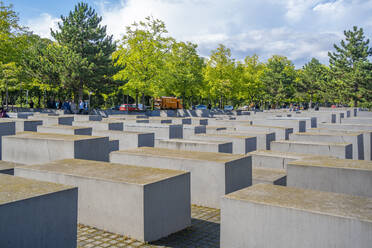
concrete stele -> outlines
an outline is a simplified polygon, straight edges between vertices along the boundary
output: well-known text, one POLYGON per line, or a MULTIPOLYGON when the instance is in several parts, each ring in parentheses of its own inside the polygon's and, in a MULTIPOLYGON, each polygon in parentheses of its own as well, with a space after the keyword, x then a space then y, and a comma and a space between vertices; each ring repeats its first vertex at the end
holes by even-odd
POLYGON ((299 247, 308 248, 348 247, 369 248, 372 242, 372 198, 362 197, 333 193, 264 184, 258 184, 223 196, 221 204, 221 247, 270 247, 274 246, 280 248, 295 248, 299 247))
POLYGON ((190 173, 181 171, 135 166, 83 160, 67 159, 40 165, 33 165, 15 169, 15 176, 31 178, 52 182, 58 182, 70 185, 76 185, 79 189, 79 223, 85 224, 119 234, 123 234, 142 241, 150 241, 157 240, 187 227, 191 224, 190 193, 190 173))

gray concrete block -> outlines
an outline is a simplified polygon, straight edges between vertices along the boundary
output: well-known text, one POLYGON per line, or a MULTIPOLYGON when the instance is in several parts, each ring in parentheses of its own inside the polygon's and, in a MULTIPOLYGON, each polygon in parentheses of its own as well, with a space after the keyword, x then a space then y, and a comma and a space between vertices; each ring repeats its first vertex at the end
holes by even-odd
POLYGON ((286 180, 287 175, 285 170, 276 169, 258 168, 252 168, 252 183, 253 185, 262 183, 267 184, 285 186, 287 185, 286 180))
POLYGON ((39 125, 41 126, 37 126, 37 132, 42 133, 54 133, 58 134, 75 135, 92 135, 92 128, 90 127, 81 127, 62 125, 53 125, 49 126, 39 125))
POLYGON ((288 140, 289 138, 289 134, 292 133, 293 133, 293 128, 284 127, 270 126, 270 122, 266 122, 267 126, 263 125, 242 125, 236 126, 236 131, 240 132, 241 131, 247 132, 251 131, 266 132, 274 132, 275 134, 276 140, 288 140))
POLYGON ((251 157, 247 156, 218 153, 194 152, 154 148, 140 148, 113 152, 110 155, 110 161, 115 163, 130 164, 141 166, 188 171, 191 173, 191 201, 193 204, 215 208, 219 208, 220 204, 220 197, 226 194, 251 185, 252 183, 252 176, 251 157))
POLYGON ((345 143, 351 143, 353 152, 353 160, 364 160, 364 143, 363 134, 359 133, 341 133, 343 132, 335 133, 323 133, 307 132, 305 133, 296 133, 290 134, 290 140, 297 141, 301 141, 322 142, 345 143))
POLYGON ((109 157, 109 141, 108 137, 98 137, 82 135, 81 136, 75 135, 49 134, 47 133, 24 132, 22 133, 17 133, 16 135, 3 137, 3 143, 2 152, 4 155, 2 160, 6 161, 24 164, 29 164, 46 163, 55 160, 70 158, 75 158, 102 161, 108 161, 109 157))
POLYGON ((365 117, 354 117, 352 118, 342 119, 341 123, 350 124, 359 124, 372 125, 372 117, 369 118, 365 117))
POLYGON ((103 119, 102 116, 98 115, 73 115, 74 119, 74 121, 101 121, 103 119))
POLYGON ((372 211, 370 207, 372 203, 372 199, 354 196, 332 193, 263 184, 258 184, 222 197, 221 206, 221 247, 237 248, 250 247, 305 248, 352 247, 365 248, 370 247, 372 240, 372 211))
POLYGON ((40 115, 33 115, 35 116, 30 116, 29 119, 36 120, 41 120, 43 121, 43 125, 67 125, 71 126, 73 121, 74 121, 74 117, 72 116, 58 116, 40 115))
POLYGON ((261 150, 252 152, 246 154, 252 157, 252 164, 253 168, 260 168, 275 169, 286 170, 287 166, 289 162, 293 161, 312 156, 313 155, 294 153, 283 152, 273 151, 264 150, 261 150))
POLYGON ((288 128, 293 128, 293 131, 296 132, 306 132, 306 121, 304 120, 300 120, 292 118, 271 118, 267 119, 253 119, 252 121, 252 125, 270 125, 288 128))
POLYGON ((14 175, 14 168, 18 166, 23 166, 25 165, 11 162, 4 161, 0 161, 0 174, 3 174, 14 175))
POLYGON ((183 138, 187 139, 197 134, 205 134, 206 132, 206 126, 204 125, 183 125, 183 138))
POLYGON ((280 141, 273 141, 271 144, 271 149, 274 151, 287 152, 305 154, 310 154, 324 156, 330 156, 338 158, 347 159, 353 159, 352 148, 352 144, 348 143, 336 143, 322 142, 300 141, 288 141, 282 140, 280 141))
POLYGON ((155 139, 155 147, 160 148, 189 151, 211 152, 232 153, 233 149, 233 145, 232 142, 220 141, 210 140, 206 141, 198 140, 170 139, 155 139))
POLYGON ((42 248, 53 247, 57 248, 76 247, 77 243, 77 207, 78 190, 74 187, 51 183, 43 182, 6 175, 0 174, 0 247, 22 248, 27 247, 38 247, 42 248))
POLYGON ((293 161, 289 163, 287 168, 288 178, 288 186, 324 191, 347 194, 362 196, 367 197, 372 197, 372 162, 362 161, 355 161, 343 159, 325 158, 317 158, 312 157, 301 160, 293 161))
POLYGON ((90 127, 94 130, 116 130, 123 131, 123 122, 119 121, 116 121, 109 120, 105 121, 75 121, 71 124, 74 126, 81 127, 90 127))
POLYGON ((248 131, 227 131, 224 133, 228 134, 237 135, 246 135, 256 137, 257 141, 257 150, 270 150, 271 144, 271 142, 276 140, 276 136, 275 132, 268 132, 248 131))
POLYGON ((78 219, 80 223, 119 234, 125 235, 141 241, 154 241, 186 228, 191 224, 190 193, 190 173, 181 171, 159 169, 82 160, 70 160, 56 161, 41 165, 33 165, 22 168, 15 168, 15 175, 35 179, 52 182, 57 182, 75 186, 79 188, 79 194, 78 219))
POLYGON ((232 153, 235 154, 245 154, 249 152, 257 150, 257 138, 255 137, 250 136, 241 134, 198 134, 191 137, 189 138, 192 140, 197 140, 206 141, 210 140, 221 141, 232 142, 232 153))
POLYGON ((95 131, 94 129, 93 134, 95 136, 105 136, 110 138, 111 139, 117 139, 119 142, 119 150, 129 149, 133 148, 142 147, 154 147, 154 133, 135 132, 133 131, 118 131, 114 130, 102 131, 95 131))
POLYGON ((155 124, 151 123, 147 124, 143 123, 127 123, 127 121, 124 125, 124 130, 127 131, 144 132, 148 132, 155 133, 155 139, 170 139, 177 138, 182 139, 183 137, 183 126, 181 125, 155 124))

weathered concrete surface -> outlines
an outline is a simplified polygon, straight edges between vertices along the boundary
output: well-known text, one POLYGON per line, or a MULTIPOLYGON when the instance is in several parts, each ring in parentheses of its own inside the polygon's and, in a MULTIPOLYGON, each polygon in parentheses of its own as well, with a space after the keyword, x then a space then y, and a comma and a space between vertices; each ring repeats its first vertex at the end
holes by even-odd
POLYGON ((219 153, 201 152, 194 152, 154 148, 140 148, 113 152, 110 155, 110 162, 126 164, 131 164, 140 166, 188 171, 191 173, 191 203, 198 205, 219 208, 221 196, 234 191, 252 185, 252 179, 251 158, 248 156, 219 153))
POLYGON ((287 128, 293 128, 293 131, 296 132, 306 132, 306 122, 305 120, 287 119, 281 119, 271 118, 269 119, 253 119, 252 121, 252 125, 270 125, 282 127, 287 128))
POLYGON ((345 124, 347 123, 337 124, 321 123, 317 126, 320 128, 335 129, 346 129, 350 131, 372 131, 372 125, 366 124, 345 124))
POLYGON ((290 134, 290 140, 297 141, 302 141, 321 142, 344 143, 351 143, 353 152, 353 160, 364 160, 364 143, 363 134, 359 133, 344 133, 340 132, 336 133, 321 133, 307 132, 305 133, 296 133, 290 134))
POLYGON ((293 153, 285 152, 271 151, 263 150, 260 150, 252 152, 246 154, 252 157, 252 164, 253 168, 260 168, 275 169, 286 170, 287 166, 289 162, 293 161, 312 156, 313 155, 305 154, 293 153))
POLYGON ((78 192, 77 188, 69 186, 33 180, 0 174, 0 247, 18 248, 31 247, 54 247, 59 248, 76 247, 77 235, 77 202, 78 192))
POLYGON ((0 150, 1 148, 0 155, 0 160, 2 159, 2 155, 3 141, 2 137, 5 136, 10 135, 14 135, 16 132, 16 126, 15 122, 8 120, 10 121, 1 121, 0 124, 0 150))
POLYGON ((221 203, 221 247, 235 248, 240 247, 252 247, 303 248, 353 247, 364 248, 370 247, 372 240, 372 198, 368 198, 332 193, 263 184, 258 184, 232 193, 223 197, 221 203))
POLYGON ((257 141, 257 150, 270 150, 271 148, 271 142, 276 140, 276 137, 275 132, 268 132, 250 131, 227 131, 223 133, 243 136, 251 136, 256 137, 257 141))
POLYGON ((155 142, 155 147, 160 148, 172 149, 179 150, 190 151, 211 152, 232 153, 233 149, 233 145, 232 142, 221 141, 207 140, 208 141, 202 140, 198 140, 170 139, 156 139, 155 142))
POLYGON ((24 164, 29 164, 46 163, 55 160, 70 158, 76 158, 103 161, 108 161, 109 157, 109 141, 108 137, 98 137, 82 135, 67 135, 29 132, 22 132, 12 136, 3 136, 3 143, 2 152, 4 155, 2 160, 12 162, 24 164))
POLYGON ((127 123, 127 121, 124 125, 124 130, 126 131, 147 132, 155 133, 155 139, 171 139, 175 138, 182 139, 183 137, 183 126, 181 125, 177 125, 157 124, 149 123, 151 124, 139 123, 127 123))
POLYGON ((323 158, 312 157, 301 160, 293 161, 289 163, 287 168, 288 178, 288 186, 325 191, 369 197, 372 197, 372 162, 362 161, 355 161, 343 159, 323 158))
POLYGON ((15 175, 30 178, 73 185, 79 187, 79 223, 89 225, 144 241, 151 241, 156 240, 183 229, 190 225, 190 173, 182 171, 149 168, 92 161, 70 159, 57 161, 41 165, 34 165, 15 169, 15 175))
POLYGON ((261 183, 268 184, 286 186, 286 171, 284 170, 277 169, 257 168, 252 168, 252 183, 253 185, 261 183))
POLYGON ((41 115, 33 115, 35 116, 30 116, 29 119, 37 120, 41 120, 43 121, 43 125, 69 125, 71 126, 74 120, 74 117, 72 116, 59 116, 41 115))
POLYGON ((343 119, 342 118, 341 123, 350 124, 361 124, 372 125, 372 117, 369 118, 365 117, 362 118, 358 117, 352 117, 354 118, 343 119))
POLYGON ((16 132, 31 131, 36 132, 37 130, 37 126, 44 124, 42 120, 36 120, 18 119, 12 119, 6 120, 2 119, 4 120, 0 120, 0 122, 4 122, 13 121, 15 122, 15 130, 16 132))
POLYGON ((3 174, 14 175, 14 168, 19 166, 23 166, 25 165, 11 162, 4 161, 0 161, 0 174, 3 174))
POLYGON ((123 131, 123 122, 119 121, 108 120, 106 121, 75 121, 71 124, 74 126, 81 127, 90 127, 94 130, 105 130, 103 131, 110 130, 114 130, 123 131))
POLYGON ((232 142, 232 153, 235 154, 245 154, 249 152, 257 150, 257 138, 255 137, 250 136, 246 135, 230 134, 197 134, 199 135, 194 135, 189 139, 193 140, 197 140, 206 141, 210 140, 221 141, 232 142))
POLYGON ((364 160, 372 160, 372 130, 370 131, 362 131, 364 130, 358 131, 349 131, 349 129, 345 129, 317 128, 313 128, 315 129, 310 129, 309 132, 326 133, 337 133, 356 134, 361 134, 363 135, 364 155, 364 160))
POLYGON ((54 125, 46 126, 42 125, 37 127, 37 132, 42 133, 53 133, 57 134, 76 135, 92 135, 92 128, 90 127, 79 127, 75 126, 59 125, 54 125))
POLYGON ((236 131, 240 132, 241 131, 249 131, 268 132, 274 132, 275 134, 276 140, 288 140, 289 138, 289 134, 292 133, 293 133, 293 128, 283 127, 274 126, 270 126, 271 122, 267 122, 266 125, 242 125, 236 126, 236 131))
POLYGON ((154 147, 154 133, 137 132, 133 131, 123 131, 110 130, 106 131, 93 131, 93 135, 96 136, 106 136, 110 138, 111 139, 117 139, 119 142, 119 150, 129 149, 133 148, 142 147, 154 147))
POLYGON ((197 134, 205 134, 206 132, 206 126, 204 125, 183 125, 183 138, 187 139, 192 137, 193 136, 197 134))
POLYGON ((102 120, 102 116, 98 115, 73 115, 74 119, 74 121, 100 121, 102 120))
POLYGON ((338 158, 347 159, 353 159, 352 148, 352 144, 348 143, 337 143, 321 142, 299 141, 290 141, 282 140, 280 141, 273 141, 271 144, 271 150, 275 151, 296 153, 305 154, 309 154, 325 156, 330 156, 338 158))

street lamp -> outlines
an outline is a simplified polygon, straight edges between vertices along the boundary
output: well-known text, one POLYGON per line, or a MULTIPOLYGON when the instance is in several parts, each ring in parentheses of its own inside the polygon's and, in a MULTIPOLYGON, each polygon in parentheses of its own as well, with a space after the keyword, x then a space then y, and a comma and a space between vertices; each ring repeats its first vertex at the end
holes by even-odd
POLYGON ((89 95, 89 100, 88 111, 88 115, 90 113, 91 105, 91 97, 92 93, 90 90, 89 95))

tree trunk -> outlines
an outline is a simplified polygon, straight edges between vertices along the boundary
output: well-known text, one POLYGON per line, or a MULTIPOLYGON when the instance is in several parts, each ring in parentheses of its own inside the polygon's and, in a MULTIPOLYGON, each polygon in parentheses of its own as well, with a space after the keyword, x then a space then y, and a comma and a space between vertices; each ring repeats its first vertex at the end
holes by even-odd
POLYGON ((139 96, 138 89, 136 89, 136 108, 138 108, 138 98, 139 96))
POLYGON ((309 108, 310 109, 312 109, 312 99, 313 95, 311 93, 310 95, 309 108))

